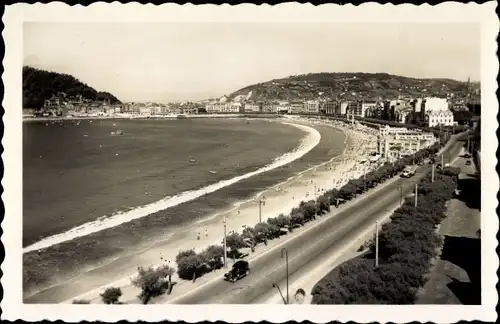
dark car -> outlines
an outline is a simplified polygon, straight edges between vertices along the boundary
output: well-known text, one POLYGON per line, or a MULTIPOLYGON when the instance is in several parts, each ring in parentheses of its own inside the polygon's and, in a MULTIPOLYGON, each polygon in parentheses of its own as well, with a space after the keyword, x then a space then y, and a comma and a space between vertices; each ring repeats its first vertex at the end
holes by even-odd
POLYGON ((469 160, 467 160, 465 164, 467 165, 471 165, 471 161, 469 160))
POLYGON ((233 283, 242 278, 248 275, 250 271, 249 263, 248 262, 243 260, 239 260, 233 265, 231 270, 228 272, 224 274, 224 280, 228 281, 233 282, 233 283))
POLYGON ((466 158, 470 158, 473 157, 469 154, 465 154, 464 157, 466 158))

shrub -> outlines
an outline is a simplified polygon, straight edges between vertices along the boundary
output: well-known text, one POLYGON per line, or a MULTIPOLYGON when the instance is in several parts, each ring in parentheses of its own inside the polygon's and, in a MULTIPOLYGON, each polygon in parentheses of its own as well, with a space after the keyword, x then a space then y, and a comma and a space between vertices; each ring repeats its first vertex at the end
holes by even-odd
POLYGON ((106 304, 114 304, 118 303, 118 301, 122 294, 121 288, 109 287, 101 294, 100 295, 102 299, 102 301, 106 304))
POLYGON ((205 261, 201 255, 195 255, 189 255, 182 258, 177 262, 177 273, 181 279, 190 280, 194 280, 199 277, 203 275, 207 270, 207 266, 205 263, 205 261))
POLYGON ((357 190, 356 186, 350 182, 349 182, 340 189, 340 198, 347 200, 351 200, 354 196, 355 197, 357 190))
POLYGON ((323 195, 319 197, 316 204, 316 211, 317 215, 321 215, 325 212, 330 212, 330 202, 327 196, 323 195))
POLYGON ((295 226, 299 225, 301 226, 304 224, 305 220, 304 216, 300 211, 296 211, 292 213, 290 218, 292 227, 295 226))
POLYGON ((182 250, 177 254, 176 259, 176 263, 178 263, 180 259, 184 258, 184 257, 196 255, 196 252, 192 249, 188 250, 182 250))
POLYGON ((138 269, 138 273, 137 277, 132 280, 132 284, 137 287, 141 289, 140 295, 138 296, 144 304, 147 304, 151 298, 158 296, 164 293, 170 284, 169 280, 167 282, 167 277, 170 278, 174 271, 168 265, 164 265, 156 269, 151 267, 147 269, 140 267, 138 269))
POLYGON ((303 215, 305 221, 307 221, 314 220, 318 210, 316 204, 315 200, 311 200, 307 202, 301 202, 299 206, 300 211, 303 215))
POLYGON ((224 249, 223 246, 217 245, 211 245, 206 248, 201 254, 201 256, 203 260, 210 268, 211 269, 219 269, 223 264, 224 253, 224 249))
MULTIPOLYGON (((374 270, 373 260, 361 259, 354 259, 340 266, 316 284, 312 291, 314 304, 347 304, 360 303, 369 304, 373 303, 382 304, 414 304, 417 289, 426 283, 425 275, 429 269, 431 260, 437 255, 438 247, 442 244, 442 240, 433 229, 443 220, 446 207, 446 201, 450 199, 457 182, 457 170, 443 170, 436 178, 434 183, 430 183, 430 175, 424 178, 421 182, 418 207, 414 207, 412 202, 408 201, 395 211, 391 218, 391 222, 383 225, 379 235, 379 259, 387 261, 374 270)), ((372 242, 371 249, 375 248, 372 242)))
POLYGON ((289 228, 291 224, 291 222, 290 218, 282 214, 275 218, 270 218, 268 219, 268 223, 276 226, 280 228, 289 228))

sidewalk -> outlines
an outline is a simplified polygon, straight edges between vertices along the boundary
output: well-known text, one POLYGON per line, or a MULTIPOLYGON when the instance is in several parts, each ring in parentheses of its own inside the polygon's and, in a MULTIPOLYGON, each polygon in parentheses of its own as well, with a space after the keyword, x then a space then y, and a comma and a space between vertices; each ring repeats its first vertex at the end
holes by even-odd
POLYGON ((475 177, 476 170, 473 164, 465 165, 466 158, 460 157, 452 164, 461 168, 462 172, 459 176, 459 188, 463 190, 461 196, 448 202, 447 213, 447 218, 443 220, 438 230, 445 242, 440 255, 434 262, 432 270, 428 275, 429 280, 417 294, 417 304, 453 304, 476 305, 481 304, 481 274, 481 243, 479 235, 481 211, 477 201, 471 201, 472 194, 471 189, 480 195, 480 179, 475 177))

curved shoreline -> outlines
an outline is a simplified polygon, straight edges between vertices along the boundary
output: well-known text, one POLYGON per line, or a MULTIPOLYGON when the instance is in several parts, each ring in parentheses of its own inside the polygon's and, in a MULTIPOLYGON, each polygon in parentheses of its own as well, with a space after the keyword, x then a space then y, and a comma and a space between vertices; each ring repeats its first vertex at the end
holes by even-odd
MULTIPOLYGON (((67 298, 71 300, 77 295, 81 295, 81 286, 90 288, 83 296, 91 295, 93 299, 98 299, 102 288, 110 285, 126 287, 125 291, 130 288, 130 276, 135 274, 136 269, 130 262, 147 267, 158 264, 158 256, 163 255, 164 259, 174 260, 179 248, 179 242, 188 249, 192 243, 197 250, 211 244, 220 244, 219 222, 223 214, 227 214, 232 227, 238 232, 242 224, 249 224, 255 221, 255 198, 265 193, 270 206, 266 206, 262 216, 263 220, 273 217, 282 212, 289 212, 300 200, 313 198, 304 196, 306 189, 302 183, 312 176, 307 174, 312 172, 321 174, 324 166, 330 163, 338 166, 332 168, 327 166, 325 169, 340 175, 341 169, 347 170, 349 161, 346 165, 346 152, 349 156, 355 149, 349 145, 343 147, 343 152, 334 156, 327 161, 316 164, 301 170, 285 180, 275 183, 265 189, 254 194, 252 198, 241 201, 232 205, 229 209, 221 210, 191 225, 187 228, 183 227, 182 232, 167 236, 163 240, 152 242, 139 250, 132 252, 127 256, 121 255, 115 259, 83 272, 68 280, 30 294, 31 296, 22 299, 30 299, 29 303, 36 302, 57 302, 61 302, 67 298), (295 200, 291 197, 283 197, 283 191, 279 192, 274 188, 284 187, 284 184, 289 184, 289 191, 296 193, 295 200), (200 229, 208 229, 211 238, 203 237, 200 242, 195 240, 197 231, 199 235, 200 229), (278 201, 277 209, 271 207, 273 200, 278 201), (114 280, 109 277, 111 273, 115 273, 114 280), (241 216, 235 212, 240 209, 242 210, 241 216), (344 156, 344 161, 334 161, 344 156), (105 279, 101 274, 105 274, 110 280, 105 279), (58 296, 59 301, 54 300, 53 296, 58 296), (96 280, 101 283, 96 286, 96 280), (213 239, 214 233, 217 239, 213 239)), ((317 124, 330 127, 341 131, 345 137, 344 144, 348 139, 355 138, 357 134, 337 125, 303 119, 298 121, 302 124, 313 126, 317 124)), ((331 186, 331 176, 328 182, 320 185, 324 187, 331 186)), ((342 176, 347 175, 349 172, 342 172, 342 176)))
POLYGON ((311 127, 284 121, 280 121, 280 123, 289 125, 297 128, 307 133, 302 139, 297 148, 278 157, 272 163, 254 171, 229 179, 214 183, 197 190, 191 190, 183 192, 172 197, 168 197, 152 203, 134 208, 125 212, 119 212, 108 217, 104 216, 98 219, 73 228, 67 231, 47 237, 23 248, 23 254, 33 251, 39 250, 77 238, 91 234, 129 222, 192 200, 221 189, 225 187, 264 172, 272 170, 292 162, 302 157, 318 145, 321 140, 321 135, 317 130, 311 127))
MULTIPOLYGON (((341 181, 336 182, 336 186, 343 185, 347 180, 349 171, 355 167, 354 158, 346 156, 355 152, 356 147, 359 143, 354 140, 351 147, 345 146, 343 153, 332 158, 327 161, 310 167, 295 174, 288 179, 272 186, 263 191, 256 194, 255 197, 258 197, 266 192, 271 191, 271 198, 268 193, 266 196, 266 204, 271 200, 280 201, 278 208, 268 212, 263 211, 262 216, 263 221, 270 217, 276 216, 280 213, 284 213, 288 212, 297 205, 298 201, 305 199, 312 199, 319 195, 319 192, 310 197, 297 196, 298 200, 285 200, 285 205, 281 201, 281 197, 284 193, 277 193, 274 198, 272 191, 275 187, 279 187, 285 184, 291 184, 286 188, 294 189, 300 195, 298 186, 303 186, 304 179, 301 177, 307 173, 319 171, 321 174, 320 168, 326 166, 325 170, 332 170, 328 166, 335 163, 340 169, 348 172, 341 172, 344 176, 341 181), (334 161, 344 156, 344 162, 334 161), (299 184, 296 187, 293 183, 299 184), (351 162, 345 161, 347 159, 351 162)), ((61 303, 71 303, 73 299, 78 299, 82 298, 100 303, 99 297, 99 293, 108 287, 121 287, 124 294, 123 298, 126 302, 130 302, 134 303, 135 300, 129 298, 134 298, 136 294, 136 288, 131 285, 130 280, 135 273, 135 271, 128 276, 124 276, 120 279, 113 281, 82 294, 80 294, 64 301, 61 303)), ((177 244, 167 243, 156 247, 151 246, 150 250, 142 252, 151 256, 157 253, 172 254, 164 260, 174 260, 179 248, 179 240, 177 244)), ((220 244, 220 236, 216 240, 208 241, 194 248, 198 251, 212 244, 220 244)), ((348 131, 341 129, 346 137, 344 143, 356 136, 356 132, 352 134, 348 131)), ((199 245, 201 243, 195 241, 189 242, 189 236, 184 241, 183 246, 188 249, 190 243, 199 245)), ((146 267, 152 266, 153 267, 160 265, 159 261, 151 264, 142 264, 146 267)), ((233 212, 239 207, 235 207, 225 213, 234 217, 233 212)), ((305 124, 315 124, 309 120, 298 120, 305 124)), ((331 185, 331 178, 328 178, 330 185, 326 183, 320 184, 325 188, 331 185)), ((237 218, 228 218, 228 222, 237 223, 237 218)), ((178 285, 184 286, 184 284, 189 285, 189 282, 184 282, 182 279, 178 285)), ((245 218, 245 213, 242 209, 242 214, 237 217, 245 218)), ((248 222, 248 215, 244 224, 253 224, 253 222, 248 222)), ((233 225, 233 228, 240 228, 243 226, 233 225)), ((333 128, 340 129, 334 125, 328 125, 333 128)), ((214 216, 220 216, 224 213, 222 213, 214 216)), ((207 228, 211 224, 206 224, 207 228)), ((335 166, 333 171, 329 172, 335 172, 335 166)), ((252 205, 247 207, 251 209, 252 205)), ((309 183, 309 179, 305 182, 309 183)), ((242 202, 244 204, 250 202, 242 202)), ((215 226, 219 226, 218 222, 215 226)), ((359 169, 356 170, 359 174, 359 169)), ((241 231, 237 229, 235 231, 241 231)))

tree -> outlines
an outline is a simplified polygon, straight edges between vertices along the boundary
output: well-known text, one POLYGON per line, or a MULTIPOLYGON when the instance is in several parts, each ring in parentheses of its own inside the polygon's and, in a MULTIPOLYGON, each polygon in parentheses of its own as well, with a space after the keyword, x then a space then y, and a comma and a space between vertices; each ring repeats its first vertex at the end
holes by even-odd
POLYGON ((315 219, 318 210, 317 209, 316 202, 313 200, 311 200, 307 202, 301 202, 299 206, 300 211, 303 215, 305 221, 309 221, 315 219))
POLYGON ((181 259, 188 256, 192 256, 196 255, 196 252, 192 249, 188 250, 182 250, 177 254, 176 259, 176 263, 178 263, 180 259, 181 259))
POLYGON ((114 96, 107 92, 99 92, 70 75, 46 71, 27 66, 24 66, 22 73, 23 83, 22 87, 23 93, 23 108, 31 108, 39 110, 43 107, 45 101, 55 95, 64 94, 68 97, 75 98, 81 95, 84 99, 108 101, 112 104, 121 102, 114 96))
POLYGON ((278 217, 274 218, 269 218, 267 222, 270 224, 274 225, 281 229, 282 228, 286 228, 290 230, 291 229, 290 227, 291 223, 290 218, 284 215, 285 214, 280 214, 278 217))
POLYGON ((226 237, 226 242, 227 246, 230 250, 230 252, 233 258, 237 258, 239 255, 239 249, 243 248, 247 246, 243 238, 239 233, 234 232, 232 233, 226 237))
POLYGON ((132 284, 137 287, 141 289, 140 295, 138 296, 144 304, 147 304, 151 298, 158 296, 164 293, 166 289, 165 284, 169 285, 169 281, 166 280, 166 278, 171 276, 174 272, 168 265, 164 265, 157 268, 151 268, 145 269, 142 267, 138 267, 138 275, 132 280, 132 284))
POLYGON ((181 279, 190 280, 195 280, 206 272, 206 268, 205 261, 201 255, 194 254, 196 255, 189 255, 182 258, 177 261, 177 273, 181 279))
POLYGON ((342 199, 349 200, 355 197, 357 189, 352 183, 348 183, 342 187, 340 191, 340 196, 342 199))
POLYGON ((114 304, 118 303, 118 301, 122 294, 121 288, 109 287, 101 294, 100 295, 102 299, 102 301, 106 304, 114 304))
POLYGON ((295 211, 294 213, 293 211, 290 217, 292 227, 298 225, 302 226, 304 224, 305 220, 303 213, 299 211, 295 211))
POLYGON ((322 215, 325 212, 330 212, 330 202, 328 198, 324 195, 323 195, 319 197, 317 201, 317 207, 316 205, 317 213, 318 215, 322 215))
POLYGON ((202 253, 202 257, 205 261, 210 267, 212 269, 218 269, 223 265, 224 249, 222 246, 218 245, 209 245, 202 253))

